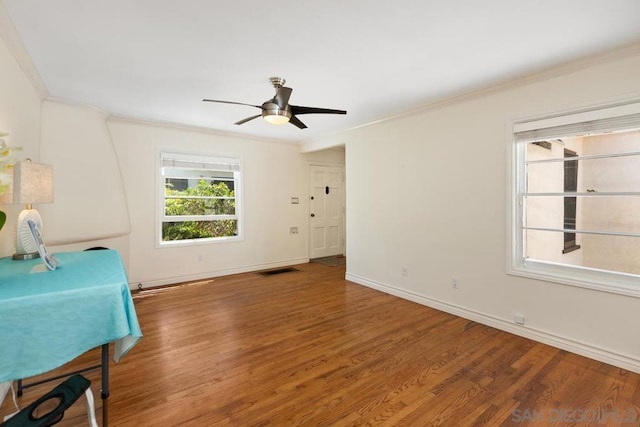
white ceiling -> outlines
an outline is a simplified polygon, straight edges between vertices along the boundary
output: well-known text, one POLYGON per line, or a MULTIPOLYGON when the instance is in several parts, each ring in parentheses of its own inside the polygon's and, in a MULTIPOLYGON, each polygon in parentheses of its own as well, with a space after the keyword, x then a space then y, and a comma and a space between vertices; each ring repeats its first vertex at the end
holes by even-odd
POLYGON ((420 107, 438 99, 493 84, 640 40, 640 0, 406 0, 384 1, 360 0, 282 0, 271 3, 263 0, 225 1, 203 0, 1 0, 51 97, 97 106, 114 115, 184 124, 249 135, 303 142, 420 107), (203 103, 204 97, 259 105, 274 95, 268 77, 281 75, 294 90, 290 102, 297 105, 348 110, 348 115, 306 115, 299 117, 310 127, 302 131, 292 125, 274 126, 257 119, 237 127, 233 123, 260 111, 248 106, 203 103))

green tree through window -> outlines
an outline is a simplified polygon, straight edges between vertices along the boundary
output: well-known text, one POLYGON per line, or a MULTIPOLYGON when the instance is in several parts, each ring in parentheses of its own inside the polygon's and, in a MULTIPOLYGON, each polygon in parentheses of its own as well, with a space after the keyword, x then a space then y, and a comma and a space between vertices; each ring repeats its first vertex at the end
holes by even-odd
MULTIPOLYGON (((167 183, 165 187, 165 215, 172 217, 212 216, 235 215, 235 196, 234 191, 230 189, 226 182, 213 181, 202 179, 195 186, 180 190, 174 190, 172 184, 167 183)), ((213 220, 179 221, 163 223, 162 239, 166 241, 237 236, 237 220, 233 219, 213 220)))
POLYGON ((242 184, 242 163, 240 158, 216 156, 203 153, 171 152, 158 151, 158 171, 159 175, 158 202, 159 221, 157 231, 158 244, 164 246, 182 244, 186 245, 211 241, 237 241, 242 239, 242 184))

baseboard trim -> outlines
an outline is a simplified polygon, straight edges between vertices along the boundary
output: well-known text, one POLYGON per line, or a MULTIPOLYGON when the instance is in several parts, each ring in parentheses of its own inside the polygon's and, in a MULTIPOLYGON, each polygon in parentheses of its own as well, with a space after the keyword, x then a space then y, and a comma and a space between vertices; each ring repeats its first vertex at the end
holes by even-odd
POLYGON ((309 263, 309 258, 307 257, 261 264, 240 267, 213 271, 190 275, 185 275, 155 280, 145 281, 134 281, 129 283, 129 288, 133 290, 140 288, 145 289, 193 281, 244 273, 288 266, 309 263))
POLYGON ((640 359, 628 355, 614 352, 606 349, 558 335, 542 330, 523 325, 518 325, 504 319, 484 313, 401 289, 346 272, 345 279, 355 283, 445 312, 511 333, 564 350, 640 374, 640 359))

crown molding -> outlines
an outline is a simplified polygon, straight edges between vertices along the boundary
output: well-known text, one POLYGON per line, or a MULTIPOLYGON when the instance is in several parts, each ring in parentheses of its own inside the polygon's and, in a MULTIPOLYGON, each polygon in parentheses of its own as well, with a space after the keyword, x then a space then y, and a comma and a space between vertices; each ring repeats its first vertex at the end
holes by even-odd
POLYGON ((99 107, 89 104, 82 103, 70 100, 54 97, 47 97, 42 103, 53 103, 63 105, 74 108, 81 108, 85 110, 89 110, 99 114, 106 120, 110 117, 110 114, 106 111, 99 107))
POLYGON ((290 146, 297 146, 300 144, 296 141, 293 141, 257 136, 246 134, 230 132, 194 125, 184 124, 172 122, 139 118, 135 117, 119 115, 109 115, 108 122, 118 122, 139 125, 149 126, 180 130, 185 131, 198 132, 228 138, 265 142, 290 146))
MULTIPOLYGON (((640 38, 631 42, 611 50, 590 55, 568 62, 518 75, 499 81, 486 84, 435 99, 417 108, 375 120, 341 131, 336 132, 328 136, 336 138, 356 130, 422 113, 464 101, 501 92, 556 77, 572 73, 590 67, 640 54, 640 38)), ((303 142, 303 146, 312 147, 324 139, 320 137, 303 142)))
POLYGON ((49 93, 38 72, 36 67, 26 49, 2 1, 0 0, 0 37, 4 39, 10 51, 13 55, 16 61, 30 82, 36 93, 42 101, 48 98, 49 93))

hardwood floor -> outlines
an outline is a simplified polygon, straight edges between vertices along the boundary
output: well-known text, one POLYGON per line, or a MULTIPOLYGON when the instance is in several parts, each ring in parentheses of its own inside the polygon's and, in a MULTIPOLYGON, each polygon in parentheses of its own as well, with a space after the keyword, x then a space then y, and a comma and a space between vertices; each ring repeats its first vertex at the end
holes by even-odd
MULTIPOLYGON (((271 276, 248 273, 170 289, 134 299, 144 338, 118 365, 111 364, 111 396, 109 400, 109 421, 111 426, 289 426, 373 425, 404 426, 442 425, 447 426, 640 425, 640 379, 639 375, 344 281, 344 266, 333 267, 312 263, 294 267, 300 271, 271 276)), ((85 425, 84 398, 71 408, 60 426, 85 425)), ((97 350, 85 354, 63 369, 72 369, 93 363, 100 358, 97 350)), ((27 404, 54 386, 50 384, 27 389, 20 403, 27 404)), ((88 374, 100 409, 98 373, 88 374)), ((10 396, 0 408, 1 415, 11 412, 10 396)))

